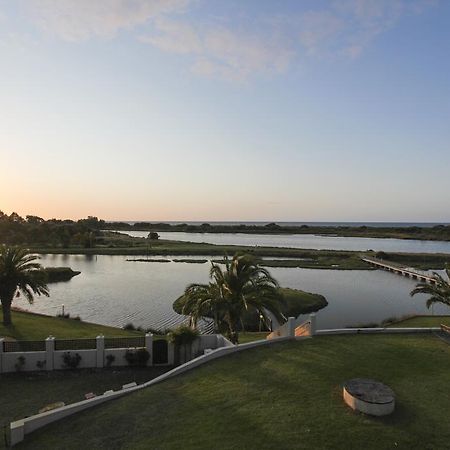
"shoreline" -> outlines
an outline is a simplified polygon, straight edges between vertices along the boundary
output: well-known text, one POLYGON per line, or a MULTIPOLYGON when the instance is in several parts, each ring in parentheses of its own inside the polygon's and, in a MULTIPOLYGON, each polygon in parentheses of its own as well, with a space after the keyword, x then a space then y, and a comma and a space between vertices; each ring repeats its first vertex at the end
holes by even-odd
POLYGON ((437 225, 430 227, 409 226, 399 227, 349 226, 342 226, 331 225, 327 226, 311 225, 294 226, 290 225, 279 225, 275 223, 270 223, 266 225, 213 225, 206 223, 200 225, 138 222, 133 225, 121 222, 106 223, 103 228, 106 231, 177 232, 212 234, 238 234, 289 235, 303 235, 307 234, 326 237, 346 237, 392 239, 417 240, 424 240, 450 242, 450 225, 437 225))
POLYGON ((128 237, 122 245, 87 248, 73 247, 69 248, 55 247, 30 247, 31 252, 41 254, 85 255, 92 258, 99 255, 137 256, 146 257, 145 261, 154 256, 164 257, 171 256, 176 263, 201 263, 195 259, 189 260, 175 257, 194 256, 202 257, 203 263, 205 257, 218 257, 231 256, 237 253, 248 253, 261 258, 260 264, 270 267, 291 267, 317 269, 348 270, 375 270, 367 263, 362 261, 361 257, 371 257, 376 256, 391 262, 426 270, 439 270, 444 269, 446 264, 450 262, 450 254, 442 253, 410 253, 390 252, 326 250, 302 249, 279 247, 272 247, 220 245, 161 240, 148 242, 143 238, 128 237))

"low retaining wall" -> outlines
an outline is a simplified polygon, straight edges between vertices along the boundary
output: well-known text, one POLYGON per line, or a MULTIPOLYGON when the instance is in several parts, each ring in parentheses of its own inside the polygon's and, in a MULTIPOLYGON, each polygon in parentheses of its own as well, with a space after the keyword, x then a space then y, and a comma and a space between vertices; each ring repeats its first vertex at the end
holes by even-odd
MULTIPOLYGON (((295 322, 289 319, 289 325, 285 327, 291 333, 287 336, 262 340, 238 345, 234 345, 224 337, 220 335, 215 336, 216 349, 206 348, 206 344, 214 344, 212 337, 208 337, 199 348, 212 350, 179 366, 152 380, 137 386, 125 386, 119 391, 108 391, 103 394, 88 400, 85 400, 50 411, 10 423, 10 444, 14 445, 24 440, 25 435, 54 422, 107 401, 112 400, 142 389, 147 388, 171 378, 182 374, 211 361, 227 355, 250 349, 288 341, 309 339, 311 336, 295 336, 295 322)), ((315 319, 311 316, 308 325, 311 335, 367 334, 391 334, 402 333, 406 334, 421 333, 428 333, 439 331, 440 327, 422 328, 354 328, 319 330, 315 331, 315 319)))
POLYGON ((425 327, 423 328, 353 328, 331 329, 317 330, 315 334, 318 335, 328 335, 351 334, 403 334, 426 333, 432 333, 440 330, 440 327, 425 327))
MULTIPOLYGON (((11 446, 23 441, 26 435, 40 428, 69 416, 111 400, 115 399, 139 390, 149 387, 173 377, 180 375, 206 363, 215 359, 231 354, 253 348, 275 344, 293 339, 292 337, 285 337, 272 340, 264 340, 252 342, 235 346, 223 336, 217 335, 216 343, 224 345, 181 365, 150 381, 140 385, 122 389, 119 391, 108 391, 101 395, 88 400, 85 400, 43 413, 10 423, 10 442, 11 446)), ((211 344, 212 340, 205 341, 211 344)))

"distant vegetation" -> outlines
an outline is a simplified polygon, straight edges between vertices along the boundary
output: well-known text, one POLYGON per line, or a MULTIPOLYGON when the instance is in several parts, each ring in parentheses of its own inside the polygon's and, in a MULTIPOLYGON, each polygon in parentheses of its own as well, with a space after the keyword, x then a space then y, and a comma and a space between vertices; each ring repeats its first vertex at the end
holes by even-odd
MULTIPOLYGON (((255 246, 219 245, 178 241, 156 238, 157 230, 172 231, 233 232, 298 233, 311 233, 349 235, 364 237, 388 237, 450 240, 450 226, 440 226, 429 228, 421 228, 415 227, 390 229, 393 234, 383 235, 387 228, 361 227, 284 227, 273 224, 262 226, 241 225, 237 226, 221 226, 205 224, 198 226, 183 224, 179 225, 140 223, 132 225, 125 223, 109 223, 92 216, 77 221, 53 219, 45 220, 36 216, 21 217, 15 213, 7 215, 0 211, 0 243, 25 246, 35 253, 63 254, 110 255, 163 256, 215 256, 220 257, 241 252, 249 253, 259 258, 284 258, 259 260, 260 265, 267 267, 293 267, 323 269, 356 270, 372 269, 369 264, 361 260, 361 256, 374 256, 375 252, 368 250, 364 252, 350 251, 302 249, 255 246), (134 237, 118 232, 111 231, 111 229, 142 230, 148 231, 148 237, 134 237)), ((384 259, 422 269, 443 269, 449 260, 449 254, 380 253, 376 255, 384 259)), ((200 263, 199 260, 180 259, 176 262, 200 263)))
POLYGON ((99 220, 95 217, 90 217, 76 221, 55 219, 45 220, 36 216, 28 215, 24 218, 14 212, 8 215, 0 211, 0 229, 1 243, 13 245, 43 245, 58 246, 64 248, 75 246, 90 248, 94 247, 97 240, 102 235, 101 230, 105 224, 104 220, 99 220))
POLYGON ((235 233, 258 234, 309 234, 335 236, 385 238, 431 240, 450 241, 450 225, 438 225, 431 227, 419 227, 415 226, 405 227, 379 227, 357 226, 320 226, 304 225, 298 226, 284 225, 280 225, 276 223, 271 223, 264 225, 248 225, 244 224, 232 225, 221 225, 205 223, 198 225, 187 224, 185 223, 178 224, 139 222, 132 224, 122 222, 105 223, 105 229, 129 231, 138 231, 204 233, 235 233))

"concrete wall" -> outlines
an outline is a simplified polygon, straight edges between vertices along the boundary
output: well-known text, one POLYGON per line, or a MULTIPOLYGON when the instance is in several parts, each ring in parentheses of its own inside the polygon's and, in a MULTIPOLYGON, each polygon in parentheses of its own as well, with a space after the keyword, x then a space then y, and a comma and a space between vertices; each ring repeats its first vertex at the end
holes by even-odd
POLYGON ((103 361, 103 366, 106 367, 108 362, 107 360, 107 356, 112 354, 115 358, 113 362, 111 363, 111 367, 116 367, 125 366, 129 365, 125 358, 125 355, 128 350, 129 349, 106 349, 104 350, 103 361))
MULTIPOLYGON (((55 338, 50 337, 45 340, 46 351, 32 352, 3 352, 3 339, 0 339, 0 373, 15 372, 19 357, 24 355, 25 363, 20 370, 27 371, 43 370, 37 367, 37 361, 46 361, 44 370, 63 370, 68 368, 64 366, 63 355, 68 352, 74 355, 77 353, 82 357, 77 368, 99 368, 107 366, 107 355, 113 355, 115 358, 111 365, 113 367, 128 366, 125 355, 128 350, 137 350, 134 348, 105 348, 103 335, 96 338, 96 349, 82 350, 55 350, 55 338)), ((200 335, 194 342, 191 349, 184 353, 184 349, 181 349, 180 355, 183 361, 192 359, 201 355, 207 350, 213 350, 221 347, 234 346, 231 342, 222 335, 200 335)), ((145 337, 145 347, 150 355, 148 366, 153 365, 153 335, 149 333, 145 337)), ((175 349, 172 343, 168 343, 168 362, 164 364, 159 364, 162 366, 173 366, 175 358, 175 349)))
MULTIPOLYGON (((148 387, 184 373, 215 359, 234 353, 253 348, 270 345, 290 340, 293 337, 287 337, 270 340, 263 340, 235 346, 229 342, 226 338, 215 337, 216 344, 223 343, 227 346, 215 349, 173 369, 158 377, 150 381, 143 384, 118 391, 107 391, 102 395, 86 400, 62 407, 57 409, 16 421, 10 424, 10 432, 11 446, 23 441, 26 435, 44 426, 76 413, 105 402, 148 387)), ((212 339, 199 339, 203 346, 214 343, 212 339)))
POLYGON ((11 352, 0 354, 2 361, 1 369, 0 373, 13 372, 17 371, 16 366, 19 360, 19 357, 23 356, 25 359, 25 364, 21 366, 20 371, 37 371, 42 369, 38 368, 37 363, 40 361, 46 361, 46 351, 41 351, 39 352, 11 352))
MULTIPOLYGON (((291 332, 289 336, 252 342, 235 346, 222 336, 214 336, 217 347, 211 351, 181 365, 150 381, 134 387, 124 388, 118 391, 107 391, 102 395, 66 406, 58 409, 19 420, 10 424, 11 446, 23 441, 25 435, 44 426, 81 411, 119 397, 151 386, 186 372, 218 358, 249 349, 276 344, 294 339, 299 341, 310 337, 295 337, 295 320, 285 327, 291 332)), ((312 335, 375 333, 420 333, 437 331, 441 328, 374 328, 319 330, 315 331, 315 319, 310 317, 310 324, 312 335)), ((213 336, 203 336, 198 339, 198 348, 211 348, 213 343, 213 336)), ((116 355, 123 355, 126 350, 122 349, 115 349, 116 355)), ((113 350, 107 349, 105 355, 113 350)))
POLYGON ((79 354, 81 358, 80 362, 77 368, 81 369, 86 368, 95 368, 97 365, 97 349, 91 350, 66 350, 54 351, 54 370, 68 369, 64 364, 63 358, 64 354, 69 353, 72 355, 79 354))
MULTIPOLYGON (((127 366, 128 364, 124 356, 128 350, 135 350, 135 348, 123 348, 105 349, 104 340, 103 335, 96 338, 96 349, 70 350, 55 350, 55 337, 50 337, 45 340, 45 351, 29 352, 4 352, 3 339, 0 339, 0 374, 5 373, 18 371, 17 365, 21 356, 25 358, 24 364, 19 367, 19 370, 28 371, 45 370, 49 371, 54 370, 62 370, 67 368, 64 364, 63 358, 64 354, 68 352, 74 355, 77 353, 82 357, 77 368, 98 368, 105 367, 107 363, 106 355, 110 354, 114 355, 115 359, 112 366, 127 366), (45 361, 45 365, 44 369, 40 369, 37 365, 38 361, 45 361)), ((217 348, 217 339, 215 335, 202 337, 200 342, 198 351, 202 351, 209 346, 212 348, 217 348)), ((145 347, 151 356, 147 365, 152 365, 153 343, 153 335, 148 333, 145 337, 145 347)), ((163 365, 173 365, 174 359, 174 351, 173 346, 169 343, 168 354, 168 363, 163 365)))

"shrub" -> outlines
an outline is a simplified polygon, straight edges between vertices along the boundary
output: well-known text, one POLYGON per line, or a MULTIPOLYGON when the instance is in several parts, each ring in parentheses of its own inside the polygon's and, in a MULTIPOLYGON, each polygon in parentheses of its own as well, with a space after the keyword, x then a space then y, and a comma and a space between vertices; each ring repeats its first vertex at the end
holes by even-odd
POLYGON ((150 354, 149 353, 146 349, 142 348, 141 349, 133 350, 127 350, 126 355, 125 353, 125 358, 127 362, 130 366, 140 367, 144 367, 148 364, 147 363, 150 358, 150 354))
POLYGON ((69 319, 70 317, 70 313, 58 313, 56 316, 56 317, 61 318, 69 319))
POLYGON ((39 370, 43 370, 45 368, 46 364, 46 360, 40 360, 36 362, 36 365, 39 370))
POLYGON ((141 326, 137 326, 137 328, 133 323, 129 322, 122 328, 126 330, 137 331, 144 331, 142 327, 141 326))
POLYGON ((168 333, 168 341, 175 345, 176 351, 176 358, 178 363, 182 362, 181 359, 181 353, 180 349, 183 348, 184 350, 184 355, 183 362, 185 362, 191 358, 192 350, 192 343, 196 340, 199 335, 198 330, 186 325, 181 325, 174 330, 173 330, 168 333))
POLYGON ((116 359, 114 355, 110 354, 109 353, 106 357, 106 367, 111 367, 112 364, 115 360, 116 359))
POLYGON ((179 346, 192 344, 199 335, 198 330, 186 325, 181 325, 174 330, 170 331, 168 334, 169 341, 175 345, 179 346))
POLYGON ((63 362, 65 367, 68 368, 72 369, 76 369, 80 363, 81 359, 82 359, 79 353, 71 354, 71 352, 67 352, 63 354, 63 362))
POLYGON ((17 358, 17 363, 15 364, 15 368, 17 372, 20 372, 23 368, 25 366, 26 358, 22 355, 17 358))

